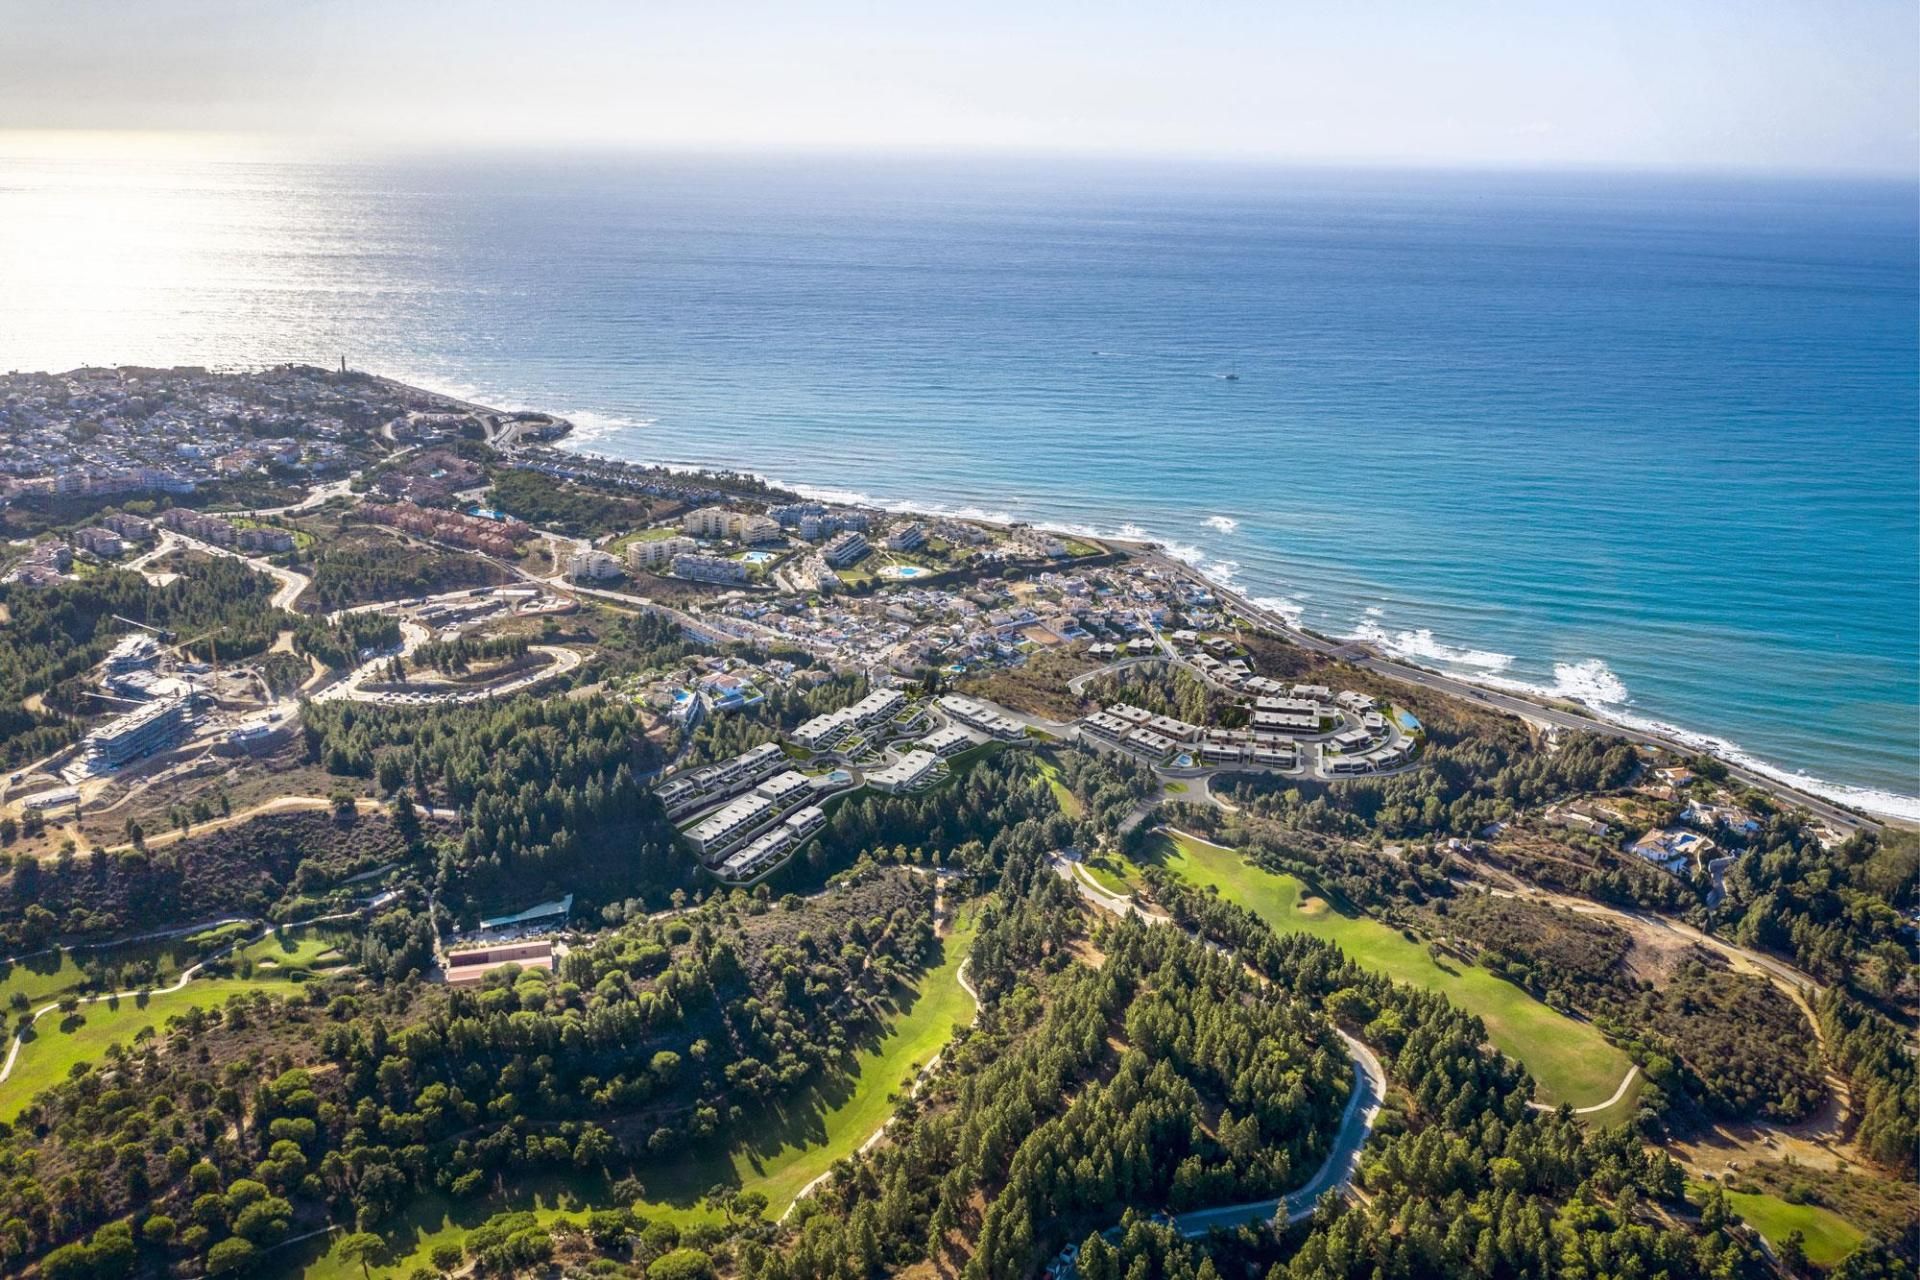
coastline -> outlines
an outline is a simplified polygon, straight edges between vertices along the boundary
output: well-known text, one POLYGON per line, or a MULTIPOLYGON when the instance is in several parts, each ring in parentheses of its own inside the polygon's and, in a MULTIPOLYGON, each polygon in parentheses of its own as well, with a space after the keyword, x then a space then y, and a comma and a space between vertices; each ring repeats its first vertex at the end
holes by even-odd
POLYGON ((382 379, 498 414, 545 412, 570 424, 570 431, 549 444, 557 451, 687 474, 719 470, 745 476, 813 500, 866 507, 891 513, 964 519, 1002 526, 1019 523, 1110 543, 1138 553, 1149 552, 1169 568, 1234 601, 1240 609, 1298 643, 1353 660, 1357 657, 1382 675, 1428 685, 1462 697, 1635 741, 1718 758, 1743 782, 1782 795, 1845 827, 1886 823, 1920 828, 1920 796, 1834 781, 1765 760, 1730 739, 1707 730, 1690 728, 1483 670, 1466 672, 1430 665, 1404 653, 1395 653, 1368 635, 1328 636, 1303 627, 1301 606, 1285 599, 1252 596, 1231 580, 1235 574, 1217 572, 1198 548, 1184 547, 1124 518, 1111 527, 1037 517, 1025 520, 981 502, 956 506, 905 498, 885 498, 862 491, 794 482, 760 471, 749 463, 710 459, 699 462, 610 453, 596 447, 605 435, 643 425, 604 419, 582 432, 582 411, 551 411, 528 405, 488 405, 472 399, 476 390, 444 391, 403 376, 382 379))

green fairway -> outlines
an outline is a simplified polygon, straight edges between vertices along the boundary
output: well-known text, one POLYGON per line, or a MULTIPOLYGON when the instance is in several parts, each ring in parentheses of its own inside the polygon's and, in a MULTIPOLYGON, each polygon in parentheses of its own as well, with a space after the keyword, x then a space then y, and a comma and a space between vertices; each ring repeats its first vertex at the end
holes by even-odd
MULTIPOLYGON (((1796 1229, 1802 1233, 1805 1252, 1808 1260, 1822 1267, 1833 1266, 1851 1253, 1864 1240, 1864 1233, 1839 1215, 1820 1205, 1791 1203, 1777 1196, 1761 1193, 1740 1193, 1728 1191, 1727 1200, 1736 1214, 1777 1249, 1796 1229)), ((1704 1198, 1705 1184, 1689 1181, 1688 1198, 1698 1205, 1704 1198)))
POLYGON ((0 1120, 11 1122, 37 1093, 68 1078, 75 1063, 98 1061, 114 1041, 131 1047, 136 1032, 151 1025, 157 1033, 164 1033, 166 1019, 194 1007, 207 1008, 223 1004, 230 996, 256 990, 260 984, 238 979, 204 979, 191 982, 181 990, 82 1005, 71 1015, 52 1010, 37 1021, 30 1039, 22 1045, 12 1073, 0 1087, 0 1120))
POLYGON ((1072 818, 1078 818, 1084 815, 1084 806, 1080 800, 1062 781, 1057 763, 1046 752, 1038 752, 1035 757, 1036 762, 1063 813, 1072 818))
POLYGON ((1477 966, 1453 959, 1436 960, 1424 945, 1369 917, 1341 913, 1299 879, 1258 868, 1233 851, 1171 832, 1160 837, 1160 866, 1196 884, 1217 888, 1224 897, 1251 910, 1277 930, 1305 932, 1338 945, 1356 963, 1406 983, 1443 992, 1457 1006, 1483 1019, 1492 1043, 1527 1066, 1539 1085, 1540 1101, 1583 1107, 1610 1099, 1631 1064, 1624 1052, 1607 1042, 1594 1027, 1551 1010, 1514 985, 1477 966))
MULTIPOLYGON (((729 1150, 696 1151, 638 1170, 647 1197, 632 1207, 648 1218, 685 1225, 707 1216, 698 1199, 716 1184, 735 1185, 767 1195, 769 1216, 779 1217, 809 1183, 858 1149, 891 1115, 895 1097, 950 1039, 956 1026, 971 1023, 976 1008, 957 977, 975 936, 976 920, 963 912, 944 941, 938 960, 912 991, 901 991, 894 1015, 878 1035, 858 1045, 851 1074, 809 1088, 785 1107, 776 1121, 757 1126, 747 1143, 729 1150)), ((383 1230, 392 1248, 388 1265, 372 1269, 376 1276, 405 1276, 428 1262, 433 1247, 462 1241, 473 1227, 498 1212, 532 1210, 543 1223, 579 1215, 608 1203, 607 1185, 599 1177, 555 1177, 525 1181, 506 1196, 461 1204, 431 1196, 383 1230)), ((357 1280, 361 1268, 330 1251, 312 1260, 299 1273, 307 1280, 357 1280)))
POLYGON ((252 964, 254 978, 280 977, 298 980, 341 965, 345 959, 337 948, 345 935, 322 927, 276 931, 236 951, 231 960, 237 972, 252 964))
POLYGON ((245 931, 251 926, 235 922, 186 937, 155 939, 75 950, 57 949, 32 955, 11 963, 0 963, 0 1004, 11 1005, 15 994, 23 994, 34 1008, 69 990, 80 990, 88 981, 84 966, 107 966, 122 972, 121 990, 140 984, 132 975, 142 965, 150 966, 151 981, 157 986, 171 985, 183 968, 211 948, 212 943, 245 931))
POLYGON ((1089 856, 1082 864, 1086 872, 1100 887, 1113 894, 1130 895, 1139 882, 1141 873, 1138 865, 1117 850, 1109 850, 1089 856))
POLYGON ((24 995, 32 1005, 37 1006, 61 992, 82 984, 84 975, 71 952, 61 949, 28 957, 5 966, 0 977, 0 1001, 10 1002, 16 993, 24 995))

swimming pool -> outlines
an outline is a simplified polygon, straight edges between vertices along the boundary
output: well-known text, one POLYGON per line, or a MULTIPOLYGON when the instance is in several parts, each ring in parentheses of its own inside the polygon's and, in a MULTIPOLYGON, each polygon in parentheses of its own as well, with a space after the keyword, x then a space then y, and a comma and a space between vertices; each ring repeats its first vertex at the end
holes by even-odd
POLYGON ((876 576, 896 580, 906 580, 930 575, 932 571, 922 566, 907 564, 881 566, 876 572, 876 576))
POLYGON ((744 562, 752 564, 768 564, 777 558, 775 553, 755 550, 744 552, 739 558, 744 562))

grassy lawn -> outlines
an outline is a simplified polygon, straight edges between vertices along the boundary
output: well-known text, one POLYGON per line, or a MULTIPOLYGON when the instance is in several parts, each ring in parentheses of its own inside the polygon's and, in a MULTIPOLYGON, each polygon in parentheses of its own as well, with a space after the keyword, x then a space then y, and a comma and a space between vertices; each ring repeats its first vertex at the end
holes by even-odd
POLYGON ((70 952, 62 949, 28 957, 6 966, 0 977, 0 1002, 9 1002, 15 993, 25 994, 35 1006, 84 981, 84 974, 70 952))
POLYGON ((1045 752, 1036 754, 1036 762, 1063 813, 1072 818, 1078 818, 1084 815, 1084 805, 1062 781, 1057 763, 1045 752))
POLYGON ((121 966, 150 962, 159 985, 169 984, 198 953, 201 942, 224 940, 250 929, 249 925, 238 923, 204 931, 185 939, 159 939, 77 951, 61 949, 24 958, 12 964, 0 964, 0 1005, 10 1005, 15 992, 24 994, 35 1007, 68 990, 80 988, 87 980, 80 961, 95 961, 121 966))
MULTIPOLYGON (((1806 1255, 1811 1262, 1824 1267, 1836 1264, 1857 1248, 1864 1238, 1864 1233, 1846 1220, 1823 1206, 1810 1204, 1794 1204, 1771 1194, 1728 1192, 1727 1200, 1735 1212, 1777 1249, 1796 1229, 1802 1233, 1806 1255)), ((1697 1204, 1704 1200, 1705 1184, 1691 1181, 1688 1186, 1688 1198, 1697 1204)))
POLYGON ((224 1004, 230 996, 256 990, 259 983, 238 979, 206 979, 193 981, 180 991, 152 994, 143 1001, 135 997, 83 1005, 71 1016, 52 1011, 37 1021, 32 1038, 22 1045, 12 1074, 0 1088, 0 1120, 11 1122, 37 1093, 68 1078, 74 1063, 97 1061, 114 1041, 131 1046, 135 1034, 147 1025, 162 1033, 168 1017, 195 1007, 207 1008, 224 1004))
MULTIPOLYGON (((697 1200, 716 1184, 737 1185, 767 1195, 770 1216, 779 1217, 806 1185, 855 1152, 892 1114, 893 1098, 975 1013, 973 1002, 958 982, 958 971, 972 945, 978 921, 965 912, 954 923, 937 960, 915 989, 899 991, 894 1014, 883 1031, 858 1045, 851 1073, 810 1087, 783 1108, 776 1121, 762 1125, 739 1147, 691 1152, 638 1171, 648 1195, 633 1207, 647 1218, 685 1224, 708 1217, 697 1200)), ((373 1268, 373 1275, 402 1277, 425 1265, 434 1246, 459 1242, 490 1215, 513 1210, 532 1210, 543 1223, 579 1215, 608 1203, 609 1191, 599 1176, 555 1176, 526 1180, 507 1196, 457 1204, 443 1197, 428 1197, 384 1230, 392 1251, 388 1266, 373 1268)), ((302 1280, 357 1280, 360 1266, 318 1249, 307 1254, 302 1280)))
POLYGON ((342 936, 333 930, 316 927, 301 930, 277 931, 239 950, 231 960, 237 969, 251 963, 255 978, 274 977, 302 979, 344 963, 344 957, 337 948, 342 936))
POLYGON ((1116 849, 1088 856, 1083 865, 1086 871, 1097 884, 1108 892, 1121 895, 1131 894, 1141 878, 1141 871, 1138 865, 1116 849))
POLYGON ((1369 917, 1341 913, 1299 879, 1258 868, 1231 851, 1190 838, 1169 835, 1160 838, 1161 865, 1195 884, 1217 888, 1223 896, 1253 911, 1276 930, 1305 932, 1336 944, 1357 963, 1399 981, 1441 992, 1461 1008, 1482 1018, 1494 1045, 1524 1063, 1538 1081, 1540 1101, 1585 1106, 1608 1100, 1631 1065, 1624 1052, 1607 1042, 1594 1027, 1559 1014, 1481 967, 1453 960, 1435 961, 1426 946, 1369 917))

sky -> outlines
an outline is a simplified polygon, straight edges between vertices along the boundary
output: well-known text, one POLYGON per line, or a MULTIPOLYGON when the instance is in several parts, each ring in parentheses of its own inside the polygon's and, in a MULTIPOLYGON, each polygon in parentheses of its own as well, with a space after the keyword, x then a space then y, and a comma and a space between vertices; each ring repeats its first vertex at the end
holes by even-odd
POLYGON ((1920 173, 1920 7, 1911 0, 1423 0, 970 0, 966 5, 805 0, 0 0, 0 129, 206 131, 402 145, 1060 151, 1335 163, 1920 173))

